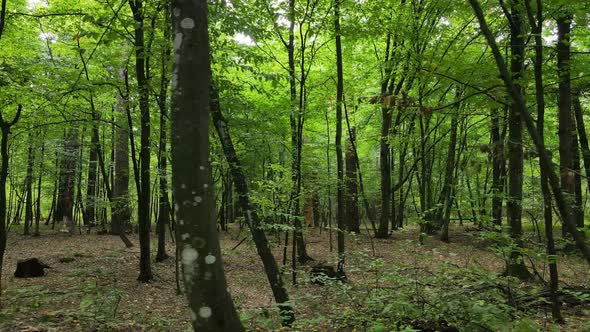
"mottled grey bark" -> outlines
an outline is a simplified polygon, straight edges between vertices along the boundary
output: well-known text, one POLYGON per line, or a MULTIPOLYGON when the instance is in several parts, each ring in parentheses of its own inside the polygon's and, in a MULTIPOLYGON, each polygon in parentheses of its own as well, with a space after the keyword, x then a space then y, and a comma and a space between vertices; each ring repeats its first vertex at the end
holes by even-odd
POLYGON ((212 169, 210 161, 209 128, 209 99, 211 75, 207 17, 207 0, 175 0, 172 4, 175 58, 172 79, 172 177, 177 225, 180 236, 179 241, 184 280, 190 309, 193 328, 200 332, 215 332, 220 331, 235 332, 244 331, 230 295, 228 291, 223 267, 215 217, 215 198, 213 191, 212 169))

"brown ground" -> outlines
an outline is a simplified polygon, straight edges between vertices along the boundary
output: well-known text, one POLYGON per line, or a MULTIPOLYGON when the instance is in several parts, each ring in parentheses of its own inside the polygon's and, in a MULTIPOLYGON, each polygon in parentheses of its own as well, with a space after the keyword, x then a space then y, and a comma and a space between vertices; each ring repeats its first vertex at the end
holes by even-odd
MULTIPOLYGON (((127 250, 118 237, 103 235, 67 235, 43 229, 41 237, 24 237, 15 233, 21 230, 13 229, 10 233, 3 274, 2 310, 0 314, 0 331, 190 331, 184 297, 176 294, 174 260, 152 264, 155 281, 145 285, 136 281, 139 255, 136 235, 130 237, 136 246, 127 250), (37 257, 52 267, 44 278, 15 279, 13 275, 17 259, 37 257), (64 262, 64 258, 73 258, 72 262, 64 262)), ((374 240, 375 256, 383 258, 386 264, 433 268, 445 261, 461 266, 481 266, 496 274, 502 271, 504 263, 467 229, 453 229, 451 243, 447 244, 429 237, 421 247, 417 242, 418 232, 412 228, 394 234, 391 240, 374 240)), ((248 330, 274 330, 262 318, 267 311, 274 312, 273 300, 253 245, 248 240, 236 249, 231 250, 244 236, 236 231, 221 234, 225 267, 232 295, 241 313, 248 316, 248 330)), ((302 281, 301 285, 288 288, 299 319, 312 319, 333 308, 325 304, 333 298, 329 287, 321 287, 302 281)), ((373 255, 368 236, 348 236, 347 250, 350 254, 347 262, 348 276, 353 283, 367 282, 366 263, 373 255)), ((560 262, 560 276, 566 285, 590 288, 590 272, 585 262, 575 257, 561 257, 560 262)), ((336 258, 335 252, 330 253, 327 230, 320 234, 318 229, 310 229, 307 235, 308 253, 318 261, 325 261, 333 264, 336 258)), ((566 312, 568 324, 562 327, 562 331, 573 331, 590 319, 587 311, 576 310, 574 314, 566 312)), ((328 322, 318 322, 300 330, 332 331, 328 322)), ((282 263, 282 248, 275 247, 277 260, 282 263)), ((540 274, 547 274, 540 263, 535 265, 540 274)), ((290 273, 285 273, 285 282, 291 284, 290 273)), ((300 271, 299 278, 305 278, 306 274, 300 271)), ((168 243, 170 254, 174 244, 168 243)))

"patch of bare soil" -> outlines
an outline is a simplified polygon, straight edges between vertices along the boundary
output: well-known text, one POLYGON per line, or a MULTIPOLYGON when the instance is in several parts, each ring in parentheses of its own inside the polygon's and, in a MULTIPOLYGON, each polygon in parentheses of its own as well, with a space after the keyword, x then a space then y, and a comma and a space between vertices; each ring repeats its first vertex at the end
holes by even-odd
MULTIPOLYGON (((41 237, 22 237, 14 227, 10 233, 2 277, 2 309, 0 313, 0 331, 191 331, 184 295, 177 295, 175 276, 175 265, 173 257, 162 263, 153 263, 154 281, 147 284, 137 282, 139 252, 137 235, 129 235, 135 246, 127 249, 117 236, 86 234, 66 235, 43 228, 41 237), (13 276, 17 260, 36 257, 51 267, 43 278, 18 279, 13 276)), ((493 273, 501 273, 505 264, 474 234, 454 227, 450 243, 444 243, 432 238, 426 239, 423 245, 419 245, 417 229, 411 228, 395 232, 392 239, 384 240, 371 239, 365 234, 347 236, 347 276, 350 284, 375 282, 374 276, 367 272, 370 261, 377 257, 383 259, 383 265, 412 267, 424 272, 444 263, 464 267, 482 267, 493 273)), ((247 235, 236 230, 220 233, 229 288, 248 329, 253 331, 276 330, 276 308, 254 245, 248 240, 233 249, 247 235)), ((328 231, 310 228, 306 232, 308 254, 316 260, 298 271, 299 286, 291 286, 291 272, 287 267, 283 276, 298 318, 309 322, 304 331, 334 331, 332 323, 318 318, 331 311, 355 305, 354 299, 344 300, 329 287, 310 284, 307 272, 309 265, 319 262, 335 265, 336 260, 335 235, 331 252, 328 231)), ((560 276, 565 286, 590 287, 590 273, 584 261, 575 257, 559 257, 560 276)), ((569 325, 564 326, 564 331, 574 330, 579 322, 588 320, 587 312, 578 310, 575 317, 566 315, 569 325)), ((277 261, 281 264, 283 259, 283 247, 276 236, 269 235, 277 261)), ((534 265, 540 275, 548 275, 539 262, 534 265)), ((174 243, 168 242, 168 254, 174 256, 174 243)), ((548 320, 550 315, 540 314, 539 321, 548 320)), ((154 236, 151 243, 155 254, 156 240, 154 236)))

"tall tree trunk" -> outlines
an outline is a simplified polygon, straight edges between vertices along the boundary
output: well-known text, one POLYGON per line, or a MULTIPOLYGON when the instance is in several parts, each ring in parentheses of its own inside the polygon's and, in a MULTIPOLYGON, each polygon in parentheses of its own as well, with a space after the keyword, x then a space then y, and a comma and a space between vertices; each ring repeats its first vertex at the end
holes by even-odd
POLYGON ((88 170, 88 177, 86 191, 86 203, 84 217, 84 225, 93 225, 95 221, 96 201, 96 188, 98 164, 98 152, 99 136, 98 117, 94 111, 92 117, 91 141, 90 144, 90 152, 88 170))
POLYGON ((39 171, 37 189, 36 214, 35 212, 35 230, 32 236, 40 236, 40 231, 39 226, 41 218, 41 194, 43 174, 43 163, 45 155, 45 141, 42 142, 41 153, 40 151, 41 156, 39 164, 39 171))
POLYGON ((505 169, 504 144, 501 135, 499 109, 492 109, 491 114, 491 120, 492 124, 491 129, 491 140, 492 170, 492 200, 491 215, 493 224, 497 226, 502 226, 503 202, 504 197, 505 169))
POLYGON ((150 221, 149 217, 150 211, 150 124, 149 89, 149 82, 146 73, 146 58, 147 56, 144 41, 144 12, 142 0, 131 0, 129 2, 135 22, 134 40, 135 44, 135 63, 136 75, 139 92, 139 107, 141 114, 141 145, 139 157, 140 157, 140 186, 137 190, 138 194, 138 216, 140 251, 139 273, 138 280, 142 282, 148 282, 152 279, 152 275, 150 259, 150 221))
MULTIPOLYGON (((130 173, 129 166, 129 135, 126 128, 127 121, 126 116, 128 105, 126 98, 122 94, 117 94, 117 104, 116 108, 115 121, 118 125, 115 130, 114 165, 114 174, 111 205, 112 209, 112 214, 111 233, 120 235, 125 233, 126 227, 129 223, 131 218, 131 214, 129 198, 129 177, 130 173)), ((124 70, 121 70, 120 75, 122 77, 126 76, 124 70)))
POLYGON ((572 138, 573 146, 572 144, 573 158, 572 168, 574 175, 574 187, 575 199, 573 205, 572 211, 577 227, 581 228, 584 227, 584 214, 583 205, 582 184, 582 180, 580 160, 580 155, 579 142, 576 130, 574 129, 572 133, 572 138))
POLYGON ((290 22, 289 35, 289 39, 287 47, 288 53, 289 84, 290 88, 290 109, 291 147, 291 171, 292 187, 290 201, 291 199, 291 213, 295 229, 294 232, 294 241, 297 242, 297 259, 302 264, 313 259, 307 253, 306 246, 303 237, 303 226, 300 218, 298 218, 300 211, 301 168, 301 148, 302 144, 301 139, 302 120, 301 115, 302 110, 297 108, 297 92, 295 76, 295 0, 289 0, 288 18, 290 22))
POLYGON ((168 192, 167 170, 166 129, 166 107, 165 105, 160 109, 162 113, 160 117, 160 135, 159 168, 159 198, 158 196, 159 212, 157 222, 158 244, 156 257, 156 261, 160 262, 168 258, 166 251, 166 225, 170 224, 170 206, 168 192))
POLYGON ((223 267, 215 217, 215 198, 213 192, 212 170, 210 161, 209 128, 209 99, 211 77, 207 14, 207 0, 174 0, 172 4, 173 9, 175 60, 172 81, 172 144, 173 186, 177 207, 176 212, 180 237, 182 263, 193 328, 197 331, 208 332, 226 331, 231 332, 245 331, 241 323, 228 290, 223 267))
POLYGON ((63 228, 67 227, 70 234, 73 234, 75 228, 73 212, 76 177, 78 154, 79 150, 78 133, 78 128, 74 127, 67 130, 67 133, 64 142, 64 152, 60 164, 60 188, 58 198, 58 207, 61 207, 61 211, 60 215, 56 214, 56 217, 61 217, 61 220, 57 219, 58 222, 64 221, 63 228))
MULTIPOLYGON (((11 127, 17 123, 20 117, 22 109, 22 105, 19 105, 15 116, 13 120, 9 122, 5 122, 2 112, 0 112, 0 130, 2 134, 0 142, 0 155, 1 159, 0 174, 0 298, 2 293, 2 282, 3 262, 7 241, 7 232, 6 228, 7 224, 7 218, 6 214, 7 208, 6 185, 8 174, 9 155, 8 148, 8 141, 11 127)), ((1 28, 3 27, 6 1, 2 0, 2 9, 0 19, 0 37, 1 35, 1 28)), ((0 301, 0 307, 3 305, 0 301)))
POLYGON ((28 157, 26 179, 25 181, 26 185, 25 193, 26 197, 25 210, 25 217, 24 230, 23 235, 30 235, 30 228, 33 222, 33 193, 32 189, 33 183, 33 173, 35 160, 34 156, 33 141, 32 133, 29 133, 29 140, 28 157))
MULTIPOLYGON (((510 234, 517 248, 511 252, 511 256, 507 265, 506 274, 522 279, 527 279, 532 276, 524 264, 519 248, 523 247, 522 236, 522 199, 523 177, 523 155, 522 116, 521 112, 527 112, 527 110, 521 108, 516 101, 513 101, 510 107, 509 114, 509 126, 508 159, 509 164, 508 175, 508 194, 507 211, 510 229, 510 234)), ((511 33, 510 37, 511 47, 511 64, 512 80, 517 81, 522 76, 524 69, 525 41, 525 27, 521 10, 516 4, 512 4, 510 18, 511 33)), ((524 96, 524 89, 517 83, 515 83, 515 89, 520 96, 524 96)))
MULTIPOLYGON (((559 95, 558 99, 559 145, 561 184, 566 200, 571 207, 572 214, 574 213, 575 191, 575 175, 573 169, 573 145, 572 134, 574 129, 572 125, 572 107, 570 71, 570 38, 572 14, 560 13, 557 19, 557 62, 558 84, 559 95)), ((563 233, 565 235, 567 231, 564 226, 563 233)))
POLYGON ((336 50, 337 82, 336 111, 336 135, 335 140, 337 164, 337 212, 336 217, 338 230, 337 237, 338 260, 337 273, 342 279, 345 275, 344 273, 345 255, 345 244, 344 240, 345 226, 345 219, 344 182, 344 166, 342 146, 342 132, 343 98, 344 91, 343 84, 343 74, 342 53, 340 23, 340 4, 341 0, 335 0, 334 5, 335 44, 336 50))
MULTIPOLYGON (((388 229, 390 219, 391 187, 390 158, 390 152, 389 137, 392 120, 392 106, 384 103, 381 107, 381 112, 382 120, 381 124, 380 149, 380 157, 379 162, 380 172, 381 214, 377 231, 375 235, 376 238, 387 238, 389 234, 388 229)), ((393 87, 394 81, 392 75, 393 71, 390 62, 393 59, 396 45, 395 41, 392 46, 392 35, 388 32, 386 39, 386 45, 384 62, 385 66, 381 84, 381 98, 392 93, 392 89, 387 86, 393 87)), ((406 1, 402 0, 402 4, 406 1)))
MULTIPOLYGON (((548 177, 547 170, 540 166, 541 182, 541 188, 543 195, 544 217, 544 227, 546 239, 546 250, 548 257, 548 262, 550 278, 549 288, 552 307, 552 316, 559 323, 563 322, 560 307, 560 301, 557 293, 558 289, 558 274, 556 255, 553 232, 552 199, 548 183, 548 177)), ((536 0, 536 23, 533 15, 530 0, 525 0, 526 7, 530 24, 535 38, 535 56, 534 69, 537 107, 537 131, 543 144, 544 142, 544 127, 545 103, 543 77, 543 46, 542 31, 544 22, 542 0, 536 0)))
POLYGON ((428 234, 431 234, 435 232, 435 228, 432 222, 433 220, 434 214, 432 210, 433 205, 432 192, 432 185, 431 181, 432 177, 433 155, 428 151, 430 131, 429 129, 430 125, 431 115, 426 114, 426 115, 419 118, 420 132, 421 137, 420 144, 420 172, 419 183, 420 203, 422 218, 421 231, 428 234))
POLYGON ((64 131, 63 136, 63 146, 59 156, 58 163, 56 164, 59 175, 58 176, 57 200, 56 202, 54 215, 53 222, 54 227, 56 223, 59 223, 63 220, 65 208, 64 194, 67 184, 68 186, 63 166, 64 159, 66 155, 65 151, 66 133, 68 131, 64 131))
POLYGON ((345 160, 346 168, 346 177, 345 181, 346 187, 346 225, 347 231, 351 232, 360 233, 360 218, 358 202, 358 186, 357 179, 358 173, 353 146, 356 139, 356 128, 352 126, 346 147, 346 156, 345 160))
MULTIPOLYGON (((167 75, 168 69, 167 63, 171 53, 171 49, 169 45, 171 28, 170 30, 170 24, 169 15, 165 14, 164 38, 166 45, 162 51, 160 90, 158 97, 158 104, 160 112, 160 130, 158 158, 159 182, 159 195, 158 199, 159 211, 157 222, 158 244, 156 257, 156 261, 160 262, 168 258, 166 251, 166 225, 170 225, 170 215, 171 209, 169 201, 168 190, 167 157, 168 159, 167 146, 167 123, 166 118, 168 117, 167 100, 167 95, 169 80, 167 75)), ((169 13, 169 4, 164 5, 165 13, 169 13)))
MULTIPOLYGON (((457 131, 460 109, 455 109, 456 113, 452 115, 451 124, 451 130, 447 155, 447 159, 445 171, 445 178, 442 193, 438 202, 442 203, 439 209, 437 218, 441 227, 441 241, 448 242, 449 240, 449 221, 448 216, 450 216, 450 212, 453 202, 453 195, 455 164, 456 155, 455 154, 457 142, 457 131)), ((461 98, 459 95, 457 99, 461 98)))

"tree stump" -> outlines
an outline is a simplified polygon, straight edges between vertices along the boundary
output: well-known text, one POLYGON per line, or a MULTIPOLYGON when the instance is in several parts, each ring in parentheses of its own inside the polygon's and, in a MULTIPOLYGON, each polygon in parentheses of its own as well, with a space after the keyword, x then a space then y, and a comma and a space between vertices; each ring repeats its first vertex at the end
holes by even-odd
POLYGON ((40 277, 45 275, 44 269, 50 267, 36 258, 32 258, 24 260, 19 260, 17 263, 17 267, 14 276, 17 278, 25 278, 40 277))

